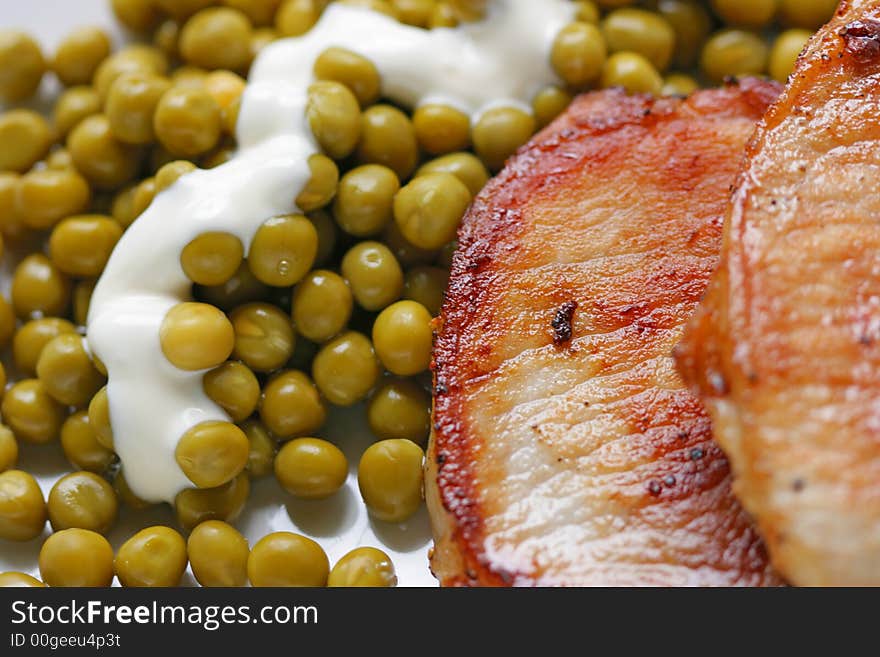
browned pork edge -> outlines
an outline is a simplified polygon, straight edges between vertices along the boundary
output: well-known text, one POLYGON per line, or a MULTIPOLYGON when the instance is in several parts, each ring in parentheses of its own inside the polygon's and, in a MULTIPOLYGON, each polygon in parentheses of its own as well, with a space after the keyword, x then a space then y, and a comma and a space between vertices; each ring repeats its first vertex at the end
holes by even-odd
MULTIPOLYGON (((619 90, 603 92, 616 111, 596 117, 583 112, 592 93, 575 100, 565 114, 538 134, 509 160, 505 169, 482 190, 465 216, 459 232, 459 247, 453 259, 449 288, 440 318, 435 321, 436 336, 432 366, 434 377, 433 426, 426 465, 426 497, 432 521, 435 543, 431 558, 432 570, 444 586, 500 586, 536 583, 523 573, 515 573, 489 561, 484 548, 484 516, 480 507, 473 467, 478 445, 470 436, 460 397, 454 389, 468 363, 459 363, 461 328, 480 313, 475 272, 486 264, 493 242, 521 231, 520 206, 531 191, 541 186, 552 173, 555 147, 562 141, 567 145, 632 125, 638 126, 674 114, 684 101, 625 95, 619 90)), ((737 102, 752 106, 754 115, 759 116, 778 93, 778 85, 747 78, 721 89, 696 92, 707 103, 721 103, 733 93, 737 93, 737 102)), ((494 335, 482 335, 481 342, 490 344, 494 335)))

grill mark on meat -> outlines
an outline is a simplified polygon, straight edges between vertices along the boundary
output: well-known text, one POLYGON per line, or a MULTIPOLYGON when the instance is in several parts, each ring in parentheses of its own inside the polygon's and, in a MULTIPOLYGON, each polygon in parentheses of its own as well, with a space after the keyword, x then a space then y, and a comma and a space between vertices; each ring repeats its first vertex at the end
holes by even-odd
POLYGON ((553 342, 558 346, 568 343, 572 337, 572 324, 574 313, 578 306, 577 302, 573 301, 567 301, 556 310, 553 318, 551 324, 553 331, 553 342))
POLYGON ((880 57, 880 21, 866 19, 853 21, 840 29, 839 33, 844 39, 846 51, 850 53, 856 60, 862 63, 868 63, 880 57))

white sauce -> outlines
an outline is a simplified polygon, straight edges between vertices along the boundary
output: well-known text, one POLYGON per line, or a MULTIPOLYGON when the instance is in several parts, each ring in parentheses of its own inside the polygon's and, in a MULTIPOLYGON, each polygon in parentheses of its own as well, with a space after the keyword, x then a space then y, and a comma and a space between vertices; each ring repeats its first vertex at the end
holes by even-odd
POLYGON ((574 6, 569 0, 492 0, 487 21, 431 31, 405 26, 386 16, 359 7, 331 4, 315 27, 303 37, 284 39, 264 48, 252 68, 237 127, 239 149, 232 160, 214 169, 193 171, 162 192, 124 234, 113 253, 93 295, 88 318, 88 346, 106 365, 109 375, 108 392, 115 446, 131 490, 144 500, 172 502, 179 491, 192 485, 174 460, 177 439, 188 429, 205 420, 229 420, 224 411, 204 395, 201 372, 184 372, 171 365, 160 350, 159 327, 169 308, 190 298, 190 284, 178 261, 183 247, 203 231, 225 231, 237 235, 248 250, 252 235, 267 218, 296 211, 294 199, 308 180, 307 158, 319 151, 303 114, 314 61, 329 46, 345 47, 370 59, 381 73, 383 95, 409 107, 435 101, 451 104, 476 118, 491 105, 525 105, 540 88, 557 81, 549 63, 549 50, 556 33, 573 18, 574 6))

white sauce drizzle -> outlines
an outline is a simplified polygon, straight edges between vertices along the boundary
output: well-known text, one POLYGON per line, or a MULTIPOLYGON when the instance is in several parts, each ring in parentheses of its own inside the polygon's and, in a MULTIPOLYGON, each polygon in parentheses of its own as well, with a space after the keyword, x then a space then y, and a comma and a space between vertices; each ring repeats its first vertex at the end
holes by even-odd
POLYGON ((486 21, 428 31, 403 25, 388 17, 359 7, 331 4, 315 27, 304 36, 277 41, 263 50, 253 65, 237 123, 238 151, 230 161, 213 169, 192 171, 156 197, 147 210, 131 225, 117 245, 94 292, 88 318, 88 346, 105 363, 109 375, 108 392, 115 446, 132 492, 149 502, 173 501, 178 492, 192 485, 175 461, 174 452, 180 436, 190 427, 207 420, 228 420, 226 413, 203 393, 201 372, 183 372, 166 361, 159 343, 159 327, 169 308, 190 298, 190 284, 178 261, 183 247, 204 231, 226 231, 240 237, 247 251, 254 232, 267 218, 296 211, 293 200, 309 178, 308 157, 319 151, 305 119, 305 106, 315 58, 329 46, 346 48, 370 59, 381 73, 383 96, 410 107, 433 102, 448 103, 470 114, 474 122, 488 107, 500 105, 526 106, 538 89, 558 81, 549 64, 549 51, 556 33, 573 18, 575 7, 569 0, 493 0, 486 21))

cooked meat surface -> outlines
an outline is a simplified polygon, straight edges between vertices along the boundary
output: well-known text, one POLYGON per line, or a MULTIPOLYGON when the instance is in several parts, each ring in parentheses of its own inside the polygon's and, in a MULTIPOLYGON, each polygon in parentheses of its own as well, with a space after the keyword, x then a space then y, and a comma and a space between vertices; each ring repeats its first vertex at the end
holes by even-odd
POLYGON ((734 489, 759 524, 775 566, 793 583, 804 585, 880 585, 880 1, 852 0, 843 2, 835 18, 812 39, 779 101, 770 109, 748 151, 748 165, 737 187, 727 223, 722 265, 678 355, 682 373, 711 410, 717 439, 730 458, 736 478, 734 489))
POLYGON ((711 438, 709 418, 676 374, 671 352, 704 291, 720 250, 723 215, 748 136, 780 89, 770 83, 749 80, 717 90, 699 92, 687 100, 629 97, 615 90, 582 95, 564 115, 523 148, 477 198, 464 221, 436 341, 434 430, 428 458, 427 497, 435 533, 432 569, 444 585, 767 585, 780 583, 769 566, 761 540, 732 494, 727 460, 711 438))

